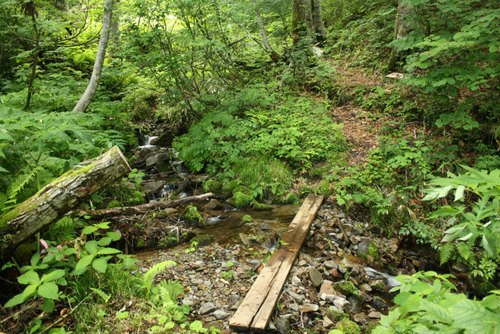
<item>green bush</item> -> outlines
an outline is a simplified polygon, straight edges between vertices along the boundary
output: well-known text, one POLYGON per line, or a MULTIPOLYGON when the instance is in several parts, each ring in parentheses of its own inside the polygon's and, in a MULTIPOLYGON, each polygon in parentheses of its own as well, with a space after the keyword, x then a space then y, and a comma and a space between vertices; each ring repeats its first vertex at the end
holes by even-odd
POLYGON ((439 275, 434 272, 419 272, 412 276, 403 275, 396 278, 403 284, 399 287, 395 287, 390 291, 400 291, 394 299, 396 306, 387 316, 382 316, 379 326, 372 331, 373 334, 422 333, 458 333, 471 334, 480 333, 491 334, 498 333, 500 326, 500 319, 498 315, 500 311, 500 291, 491 291, 490 295, 480 300, 470 300, 463 294, 452 293, 455 287, 447 278, 451 275, 439 275))

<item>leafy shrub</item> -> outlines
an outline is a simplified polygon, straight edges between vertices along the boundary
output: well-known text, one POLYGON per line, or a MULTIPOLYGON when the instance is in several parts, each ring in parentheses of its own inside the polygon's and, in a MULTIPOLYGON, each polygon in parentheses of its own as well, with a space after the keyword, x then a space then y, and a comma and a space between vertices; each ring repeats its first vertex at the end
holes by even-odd
POLYGON ((496 266, 495 262, 499 264, 500 240, 500 169, 496 169, 490 172, 478 170, 467 166, 462 167, 468 172, 457 175, 449 173, 447 178, 435 178, 429 183, 435 187, 428 189, 424 200, 434 200, 447 197, 450 192, 454 192, 453 205, 444 205, 430 215, 429 219, 433 222, 439 222, 443 219, 447 219, 446 224, 432 224, 436 226, 444 226, 444 236, 440 241, 447 244, 441 248, 441 262, 447 262, 455 254, 471 266, 473 275, 480 275, 491 279, 495 272, 496 266), (477 247, 481 250, 478 255, 474 254, 477 247), (483 257, 478 268, 478 258, 483 257))
POLYGON ((482 333, 488 334, 498 333, 500 322, 498 315, 500 311, 500 291, 491 291, 491 294, 480 301, 468 299, 464 294, 457 294, 450 291, 457 289, 447 278, 451 275, 439 275, 434 272, 419 272, 412 276, 403 275, 396 278, 403 284, 390 290, 400 292, 394 299, 397 307, 389 312, 388 316, 382 316, 379 326, 372 331, 373 334, 420 333, 460 333, 469 334, 482 333))
POLYGON ((405 68, 410 74, 406 83, 423 93, 420 100, 429 118, 439 127, 448 126, 458 129, 470 130, 478 129, 480 121, 498 121, 498 114, 495 109, 498 104, 498 95, 494 87, 498 86, 498 79, 500 72, 498 49, 500 48, 500 29, 497 23, 500 16, 499 8, 490 1, 465 1, 455 0, 439 2, 427 0, 407 0, 403 3, 408 6, 407 10, 411 17, 407 18, 413 30, 406 36, 393 42, 399 51, 408 53, 405 68))
POLYGON ((256 85, 245 89, 222 102, 217 110, 206 114, 199 122, 190 127, 189 133, 181 137, 174 143, 174 147, 180 152, 180 156, 194 172, 204 169, 212 175, 219 174, 222 178, 235 179, 238 173, 246 175, 253 181, 247 183, 243 177, 238 178, 244 183, 248 185, 254 197, 281 193, 287 186, 282 187, 279 183, 289 179, 286 165, 306 170, 311 168, 313 162, 323 160, 334 154, 345 150, 347 145, 341 131, 341 126, 331 122, 328 111, 325 106, 309 98, 291 96, 285 101, 280 101, 280 96, 266 85, 256 85), (270 174, 257 175, 257 171, 262 171, 267 162, 270 174), (249 164, 255 167, 255 171, 245 167, 249 164))

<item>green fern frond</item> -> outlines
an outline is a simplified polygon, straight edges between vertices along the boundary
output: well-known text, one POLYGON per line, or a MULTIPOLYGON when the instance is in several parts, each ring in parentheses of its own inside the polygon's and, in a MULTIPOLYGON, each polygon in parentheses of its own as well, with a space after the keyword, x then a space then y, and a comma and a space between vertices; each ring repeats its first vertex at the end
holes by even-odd
POLYGON ((142 275, 144 284, 148 292, 150 291, 153 283, 153 281, 156 275, 162 272, 167 268, 172 266, 176 266, 177 264, 176 262, 169 260, 154 264, 147 272, 142 275))
POLYGON ((444 244, 440 249, 440 263, 441 265, 449 261, 456 252, 455 253, 455 248, 453 243, 446 243, 448 244, 444 244))
POLYGON ((105 292, 100 289, 91 287, 90 289, 98 295, 103 299, 106 304, 112 296, 109 295, 105 292))

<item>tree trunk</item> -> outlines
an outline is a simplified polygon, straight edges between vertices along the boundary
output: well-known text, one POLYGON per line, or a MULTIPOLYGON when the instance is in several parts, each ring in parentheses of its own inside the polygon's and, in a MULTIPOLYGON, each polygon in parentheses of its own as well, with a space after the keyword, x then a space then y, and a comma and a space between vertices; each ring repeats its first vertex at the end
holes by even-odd
POLYGON ((313 29, 315 40, 320 43, 326 40, 326 32, 323 21, 321 7, 321 0, 311 0, 312 2, 312 10, 313 29))
POLYGON ((32 52, 32 63, 31 74, 28 81, 28 90, 26 102, 24 110, 28 110, 30 107, 32 98, 35 92, 34 84, 36 77, 36 73, 39 59, 38 54, 40 50, 40 33, 37 22, 36 18, 38 14, 34 9, 31 13, 32 23, 35 34, 35 46, 32 52))
POLYGON ((105 59, 106 49, 108 44, 110 32, 112 13, 113 0, 105 0, 104 7, 103 22, 100 40, 92 74, 90 81, 84 93, 73 110, 73 112, 85 112, 88 106, 93 99, 93 97, 97 90, 99 81, 102 73, 103 64, 105 59))
POLYGON ((104 186, 111 184, 131 170, 126 160, 119 149, 115 146, 104 154, 88 162, 88 165, 76 170, 70 170, 46 186, 33 196, 0 218, 0 235, 2 235, 0 246, 0 255, 4 257, 12 252, 16 246, 54 221, 60 218, 77 205, 85 198, 104 186))
MULTIPOLYGON (((413 29, 413 24, 410 17, 411 15, 411 9, 407 3, 403 4, 403 0, 398 0, 398 6, 394 32, 394 40, 396 40, 407 36, 409 32, 413 29)), ((388 70, 395 71, 397 62, 399 59, 400 55, 399 55, 395 46, 393 46, 389 60, 388 65, 388 70)))
POLYGON ((292 9, 292 17, 291 28, 292 38, 294 39, 294 43, 297 43, 302 36, 310 34, 313 30, 312 20, 311 5, 311 0, 293 0, 292 9))
POLYGON ((253 5, 254 7, 254 11, 256 15, 258 24, 261 32, 262 38, 263 43, 266 49, 269 53, 271 57, 274 61, 278 61, 280 58, 279 54, 273 49, 268 39, 267 33, 265 29, 264 23, 261 16, 260 12, 257 6, 256 0, 252 0, 253 5))
POLYGON ((295 44, 303 37, 306 36, 312 37, 317 42, 323 42, 326 38, 326 33, 322 17, 321 6, 321 0, 293 0, 292 11, 291 33, 295 44))

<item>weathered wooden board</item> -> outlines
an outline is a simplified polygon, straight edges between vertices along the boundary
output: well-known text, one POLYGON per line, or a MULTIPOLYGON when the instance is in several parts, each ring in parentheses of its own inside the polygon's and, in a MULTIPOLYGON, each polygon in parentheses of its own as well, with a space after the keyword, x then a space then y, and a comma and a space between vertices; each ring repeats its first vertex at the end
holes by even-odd
POLYGON ((284 244, 277 250, 273 254, 254 283, 240 306, 230 321, 229 325, 233 330, 264 332, 280 294, 282 288, 303 242, 308 232, 313 220, 323 201, 324 196, 309 195, 305 200, 287 231, 282 238, 284 244))
POLYGON ((36 194, 0 218, 0 234, 2 238, 0 245, 0 257, 8 255, 14 250, 17 245, 49 224, 61 217, 76 206, 84 199, 99 189, 114 182, 131 171, 130 167, 119 148, 115 146, 100 156, 92 160, 84 168, 70 170, 43 188, 36 194))

